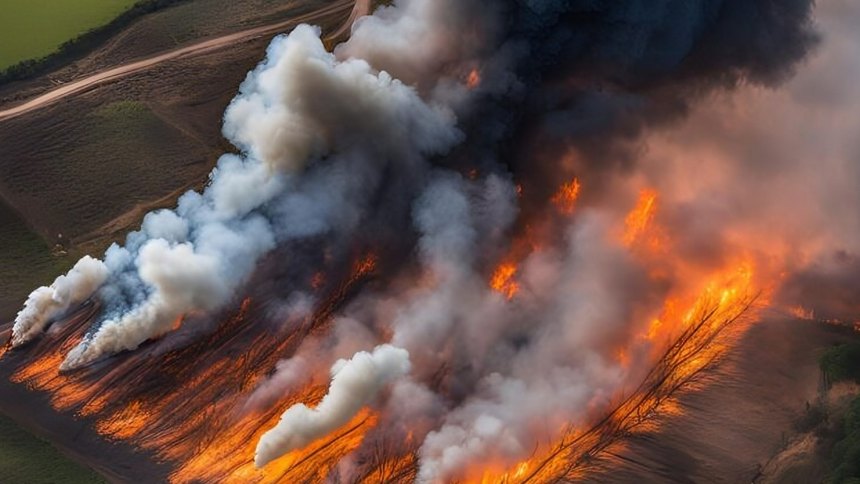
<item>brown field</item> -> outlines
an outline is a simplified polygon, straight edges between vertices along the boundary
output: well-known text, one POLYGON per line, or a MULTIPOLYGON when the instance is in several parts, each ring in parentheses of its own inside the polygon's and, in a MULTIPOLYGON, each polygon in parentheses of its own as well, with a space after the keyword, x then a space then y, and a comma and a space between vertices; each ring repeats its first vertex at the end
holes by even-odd
POLYGON ((848 328, 817 322, 788 319, 783 316, 773 316, 753 325, 729 353, 725 361, 702 381, 702 388, 681 394, 671 410, 657 417, 654 430, 634 435, 600 458, 596 470, 584 480, 592 482, 636 483, 640 482, 717 483, 784 482, 822 482, 826 469, 821 463, 827 458, 807 451, 802 466, 792 463, 791 468, 779 463, 786 450, 808 437, 797 426, 815 405, 823 390, 818 356, 832 345, 858 339, 860 335, 848 328))

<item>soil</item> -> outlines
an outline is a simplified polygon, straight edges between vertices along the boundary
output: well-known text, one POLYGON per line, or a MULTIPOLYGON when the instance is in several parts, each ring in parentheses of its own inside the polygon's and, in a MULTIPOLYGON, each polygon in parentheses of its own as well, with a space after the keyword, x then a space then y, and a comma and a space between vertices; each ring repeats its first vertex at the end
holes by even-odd
MULTIPOLYGON (((747 483, 765 480, 765 469, 771 475, 780 473, 778 460, 783 459, 787 465, 798 460, 792 454, 808 456, 814 445, 798 427, 798 423, 823 394, 823 385, 817 357, 828 347, 860 337, 853 329, 828 324, 773 316, 753 325, 730 352, 723 363, 713 371, 699 389, 685 392, 679 396, 676 409, 681 414, 658 417, 656 430, 631 436, 597 463, 596 468, 587 478, 588 482, 636 483, 644 482, 708 483, 747 483)), ((806 460, 803 482, 821 482, 824 470, 822 465, 806 460)))

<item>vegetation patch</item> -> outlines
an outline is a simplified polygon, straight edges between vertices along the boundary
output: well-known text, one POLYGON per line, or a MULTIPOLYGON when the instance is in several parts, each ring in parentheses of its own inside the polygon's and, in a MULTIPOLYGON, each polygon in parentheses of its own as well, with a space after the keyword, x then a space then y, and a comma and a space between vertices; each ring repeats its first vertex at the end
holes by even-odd
POLYGON ((2 482, 36 484, 89 484, 106 482, 93 471, 77 464, 66 457, 47 442, 32 435, 4 416, 0 416, 0 474, 2 482))
POLYGON ((837 346, 829 350, 821 356, 820 361, 821 368, 827 378, 835 382, 840 381, 855 381, 860 383, 860 343, 852 343, 837 346))
POLYGON ((5 0, 3 4, 3 14, 0 18, 0 84, 31 78, 51 71, 87 53, 123 29, 139 17, 182 1, 178 0, 115 0, 44 0, 37 2, 30 0, 5 0))
MULTIPOLYGON (((836 429, 835 444, 830 452, 829 471, 826 482, 830 484, 860 484, 860 397, 856 397, 850 404, 848 409, 838 423, 836 429)), ((821 368, 828 380, 832 382, 845 381, 854 381, 860 384, 860 341, 835 347, 827 351, 820 359, 821 368)))
POLYGON ((831 470, 827 482, 835 484, 860 484, 860 397, 854 399, 848 411, 843 418, 843 438, 837 442, 833 449, 831 459, 831 470))
POLYGON ((53 52, 61 45, 85 32, 109 22, 134 4, 136 0, 77 0, 73 2, 62 0, 35 1, 31 0, 5 0, 3 4, 3 14, 0 18, 0 70, 25 60, 44 57, 53 52))
POLYGON ((47 242, 33 231, 7 206, 0 201, 0 267, 4 268, 0 272, 0 322, 5 322, 11 319, 23 303, 30 291, 39 286, 49 283, 58 275, 70 267, 71 258, 53 251, 47 242))
POLYGON ((149 110, 145 103, 132 100, 123 100, 105 104, 94 111, 95 116, 104 120, 116 123, 122 123, 126 121, 140 121, 140 119, 150 116, 149 110))

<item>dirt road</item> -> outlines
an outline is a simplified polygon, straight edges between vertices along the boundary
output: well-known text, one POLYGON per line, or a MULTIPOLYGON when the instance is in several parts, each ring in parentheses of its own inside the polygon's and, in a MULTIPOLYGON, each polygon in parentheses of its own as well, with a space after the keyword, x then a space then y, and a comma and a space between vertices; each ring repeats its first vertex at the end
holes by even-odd
POLYGON ((355 0, 355 4, 352 12, 349 17, 338 30, 331 34, 330 38, 337 38, 347 33, 357 18, 369 14, 371 10, 371 0, 355 0))
POLYGON ((100 86, 146 70, 168 61, 208 53, 241 42, 267 35, 272 35, 303 22, 311 22, 318 18, 351 8, 353 9, 346 23, 333 35, 339 35, 347 30, 355 19, 370 12, 370 0, 335 0, 326 6, 304 15, 274 24, 259 27, 204 41, 183 47, 151 57, 108 69, 66 84, 11 108, 0 110, 0 122, 13 119, 52 104, 64 98, 86 92, 100 86))

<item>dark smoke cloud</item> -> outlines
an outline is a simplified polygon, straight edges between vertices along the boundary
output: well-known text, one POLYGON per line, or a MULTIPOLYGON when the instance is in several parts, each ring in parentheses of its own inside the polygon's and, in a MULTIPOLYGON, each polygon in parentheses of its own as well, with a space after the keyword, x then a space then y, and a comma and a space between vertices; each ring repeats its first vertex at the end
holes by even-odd
POLYGON ((689 1, 666 0, 645 2, 633 0, 585 2, 512 2, 507 43, 524 46, 512 61, 517 77, 526 83, 523 113, 510 129, 519 135, 511 144, 526 149, 508 163, 534 181, 540 191, 554 190, 560 153, 572 147, 582 154, 582 162, 574 168, 585 172, 632 164, 638 152, 636 140, 647 127, 671 121, 687 113, 689 104, 713 89, 748 83, 775 84, 788 76, 817 40, 811 21, 813 1, 735 0, 689 1), (518 138, 523 135, 540 137, 546 162, 536 167, 532 150, 518 138))

